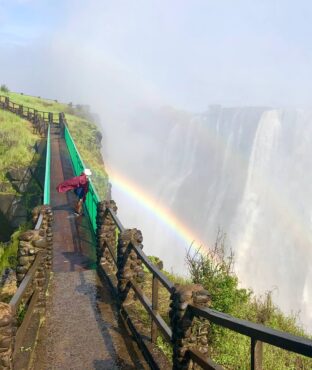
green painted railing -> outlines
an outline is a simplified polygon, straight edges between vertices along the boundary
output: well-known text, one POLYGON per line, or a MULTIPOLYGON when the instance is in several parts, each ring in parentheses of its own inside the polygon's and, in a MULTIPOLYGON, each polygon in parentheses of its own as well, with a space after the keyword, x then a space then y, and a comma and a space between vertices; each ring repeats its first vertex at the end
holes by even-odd
POLYGON ((44 186, 44 195, 43 204, 48 205, 50 204, 50 171, 51 157, 50 138, 50 126, 49 124, 47 136, 46 155, 45 177, 44 186))
MULTIPOLYGON (((65 123, 64 130, 64 136, 67 147, 69 151, 74 171, 75 177, 81 174, 85 168, 85 166, 83 161, 74 142, 72 137, 66 124, 65 123)), ((89 190, 87 194, 85 205, 94 233, 96 232, 96 228, 97 226, 96 222, 97 208, 97 204, 100 200, 98 195, 95 189, 91 179, 89 181, 89 190)))

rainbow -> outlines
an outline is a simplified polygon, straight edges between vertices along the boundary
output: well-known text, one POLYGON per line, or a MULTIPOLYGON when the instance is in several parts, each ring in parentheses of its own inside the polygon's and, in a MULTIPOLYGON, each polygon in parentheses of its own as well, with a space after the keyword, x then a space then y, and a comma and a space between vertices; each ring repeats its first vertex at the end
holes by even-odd
MULTIPOLYGON (((198 235, 185 224, 169 209, 155 200, 150 194, 122 174, 115 168, 107 168, 110 180, 114 186, 123 193, 136 201, 168 227, 189 246, 199 249, 206 254, 210 251, 209 246, 198 235)), ((272 204, 276 210, 282 213, 288 225, 288 231, 300 241, 297 246, 306 253, 310 247, 312 239, 312 234, 305 226, 300 216, 289 201, 265 178, 260 177, 258 180, 259 184, 267 189, 268 202, 272 204)), ((234 167, 238 169, 248 166, 248 159, 238 149, 228 152, 226 139, 206 126, 204 129, 199 132, 201 139, 200 144, 209 145, 215 153, 219 151, 229 153, 226 155, 231 155, 234 167)))
POLYGON ((208 254, 208 250, 203 241, 186 225, 174 214, 167 208, 158 202, 155 201, 150 194, 149 194, 137 185, 114 169, 108 168, 109 177, 114 189, 115 186, 120 191, 136 201, 160 220, 164 224, 168 227, 184 241, 186 245, 199 250, 205 250, 208 254))

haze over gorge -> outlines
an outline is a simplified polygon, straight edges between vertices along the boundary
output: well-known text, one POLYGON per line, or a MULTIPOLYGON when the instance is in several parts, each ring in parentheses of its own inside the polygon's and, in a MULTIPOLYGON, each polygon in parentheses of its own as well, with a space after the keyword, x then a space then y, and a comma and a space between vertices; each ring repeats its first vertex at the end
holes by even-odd
POLYGON ((227 108, 215 105, 202 114, 191 114, 168 107, 160 109, 139 109, 128 118, 113 124, 103 124, 105 150, 104 157, 108 165, 113 185, 113 196, 119 207, 119 215, 127 227, 137 227, 142 229, 146 254, 158 255, 165 263, 165 267, 184 275, 186 270, 184 259, 189 243, 182 228, 170 226, 159 210, 153 210, 149 202, 151 198, 162 207, 169 209, 182 223, 190 229, 195 241, 203 244, 203 249, 213 244, 219 227, 227 234, 227 246, 235 252, 235 268, 242 286, 252 288, 258 295, 273 289, 274 301, 286 312, 300 312, 300 320, 308 330, 312 330, 311 300, 312 294, 312 176, 310 171, 312 163, 312 112, 307 110, 289 109, 276 109, 269 107, 255 107, 227 108))

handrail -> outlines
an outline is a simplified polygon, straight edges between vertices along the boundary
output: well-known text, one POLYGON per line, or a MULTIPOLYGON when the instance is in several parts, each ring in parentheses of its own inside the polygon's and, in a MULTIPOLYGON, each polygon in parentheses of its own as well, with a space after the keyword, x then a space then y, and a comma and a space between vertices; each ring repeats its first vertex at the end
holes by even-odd
POLYGON ((188 309, 196 317, 204 318, 214 323, 249 337, 292 352, 307 356, 312 356, 312 340, 302 337, 286 333, 275 329, 269 328, 261 324, 257 324, 246 320, 236 318, 224 313, 213 310, 213 309, 197 307, 189 304, 188 309))
POLYGON ((125 229, 115 212, 111 208, 107 208, 108 213, 109 212, 113 219, 119 231, 121 232, 125 231, 125 229))
POLYGON ((50 177, 51 157, 50 138, 50 126, 49 124, 47 137, 46 152, 46 160, 45 173, 44 192, 43 204, 48 205, 50 204, 50 177))
POLYGON ((191 360, 200 366, 205 370, 223 370, 225 369, 221 366, 216 364, 210 359, 206 357, 200 352, 197 350, 194 349, 190 349, 186 351, 186 354, 185 354, 188 359, 191 360))
POLYGON ((156 276, 166 289, 171 293, 174 288, 174 284, 156 267, 148 258, 142 250, 141 248, 132 243, 130 243, 131 247, 136 253, 142 261, 152 274, 156 276))
MULTIPOLYGON (((55 112, 51 112, 43 111, 35 110, 37 109, 31 107, 25 106, 22 104, 16 103, 10 100, 9 103, 13 105, 13 109, 14 108, 16 107, 14 106, 21 107, 26 110, 30 111, 34 111, 32 113, 34 114, 36 112, 43 115, 43 119, 44 117, 44 115, 48 115, 52 113, 53 115, 57 115, 60 113, 55 112)), ((5 100, 7 97, 8 96, 0 95, 0 104, 1 102, 5 102, 5 100), (4 101, 3 100, 4 97, 4 101)), ((48 123, 48 120, 47 121, 48 123)))
MULTIPOLYGON (((132 243, 130 243, 131 248, 133 249, 151 273, 155 275, 169 292, 171 292, 174 287, 174 284, 155 266, 148 258, 142 250, 141 248, 132 243)), ((122 224, 115 212, 111 208, 107 208, 107 210, 110 214, 119 231, 121 232, 125 231, 125 227, 122 224)))
MULTIPOLYGON (((273 329, 249 321, 236 318, 224 313, 211 309, 188 304, 185 313, 188 318, 195 317, 208 320, 213 323, 247 336, 251 338, 251 369, 256 369, 255 362, 255 356, 261 355, 258 351, 257 343, 265 342, 276 347, 284 349, 305 356, 312 357, 312 340, 283 332, 273 329)), ((172 344, 173 337, 172 330, 163 319, 158 312, 158 281, 172 294, 175 289, 175 285, 151 262, 143 251, 140 244, 130 242, 124 255, 123 266, 130 254, 131 250, 135 251, 137 256, 152 274, 153 278, 152 291, 152 303, 134 280, 130 280, 128 285, 134 292, 136 297, 141 303, 152 320, 151 337, 153 343, 157 337, 157 329, 161 332, 164 338, 167 342, 172 344)), ((209 358, 193 348, 191 348, 185 352, 185 360, 191 360, 205 369, 222 370, 222 366, 216 364, 209 358)), ((106 208, 104 215, 105 218, 109 214, 119 232, 124 232, 125 228, 112 208, 106 208)), ((110 245, 107 244, 106 247, 113 258, 112 262, 117 270, 120 268, 117 263, 110 245)), ((122 310, 127 313, 128 321, 131 320, 130 316, 127 312, 127 305, 122 305, 122 310)), ((115 285, 107 271, 107 277, 113 286, 115 285)), ((105 264, 102 267, 105 273, 105 264)), ((117 277, 122 275, 118 272, 117 277)), ((131 329, 132 322, 129 328, 131 329)))
POLYGON ((21 302, 25 295, 34 278, 39 265, 42 261, 43 257, 44 257, 42 253, 38 252, 33 263, 31 267, 22 281, 16 292, 12 298, 11 297, 10 303, 11 307, 16 311, 17 308, 21 302))
MULTIPOLYGON (((66 123, 64 125, 64 134, 65 140, 71 159, 74 171, 75 176, 80 175, 86 167, 81 157, 73 139, 71 135, 68 127, 66 123)), ((97 205, 100 199, 93 184, 91 178, 89 181, 89 190, 87 194, 85 204, 88 214, 94 233, 96 233, 97 223, 96 225, 97 205)))
POLYGON ((39 216, 36 224, 34 230, 38 230, 42 227, 41 226, 43 219, 43 213, 39 213, 41 214, 39 216))
POLYGON ((138 298, 146 310, 153 319, 157 325, 157 326, 164 336, 167 341, 170 342, 172 337, 172 331, 171 329, 166 323, 160 315, 160 314, 154 312, 153 307, 152 309, 152 304, 150 301, 144 294, 137 284, 133 281, 131 281, 131 285, 136 294, 137 298, 138 298))

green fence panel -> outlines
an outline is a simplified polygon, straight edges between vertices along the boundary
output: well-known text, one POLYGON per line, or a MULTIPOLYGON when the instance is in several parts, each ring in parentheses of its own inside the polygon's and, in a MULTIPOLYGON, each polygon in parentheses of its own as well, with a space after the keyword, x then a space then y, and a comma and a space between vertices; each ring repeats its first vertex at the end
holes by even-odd
POLYGON ((50 204, 50 174, 51 156, 50 137, 50 126, 49 124, 47 137, 46 154, 46 159, 45 172, 44 191, 44 197, 43 204, 48 205, 50 204))
MULTIPOLYGON (((70 155, 75 176, 77 176, 81 174, 85 168, 84 163, 79 153, 71 135, 67 126, 65 124, 64 133, 65 141, 70 155)), ((97 205, 100 200, 95 189, 91 179, 89 181, 89 190, 87 194, 85 205, 94 233, 96 233, 96 227, 97 205)))

